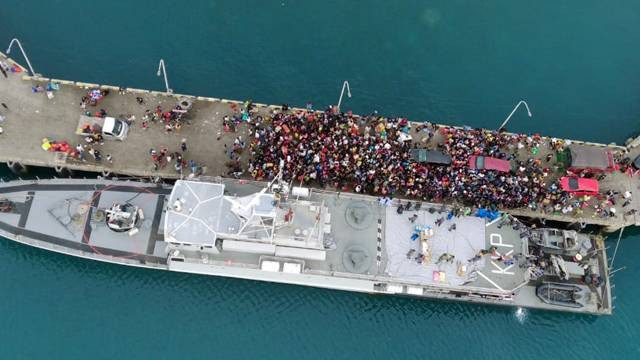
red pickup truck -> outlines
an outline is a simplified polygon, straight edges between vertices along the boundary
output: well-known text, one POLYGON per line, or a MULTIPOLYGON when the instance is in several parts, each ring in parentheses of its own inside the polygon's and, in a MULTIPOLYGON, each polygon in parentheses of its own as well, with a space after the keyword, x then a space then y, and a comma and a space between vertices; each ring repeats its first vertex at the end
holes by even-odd
POLYGON ((509 172, 511 167, 509 161, 485 156, 472 155, 469 159, 469 168, 473 169, 488 170, 493 170, 503 172, 509 172))

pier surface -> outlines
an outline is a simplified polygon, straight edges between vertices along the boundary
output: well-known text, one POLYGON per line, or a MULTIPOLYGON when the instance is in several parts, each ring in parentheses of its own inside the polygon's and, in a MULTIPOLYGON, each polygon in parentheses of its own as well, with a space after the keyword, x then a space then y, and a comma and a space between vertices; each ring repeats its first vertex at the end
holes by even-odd
MULTIPOLYGON (((226 176, 228 156, 225 148, 232 146, 234 139, 239 136, 248 143, 250 141, 246 125, 238 127, 236 132, 227 133, 223 131, 222 120, 225 115, 233 116, 235 107, 241 107, 243 102, 134 89, 123 89, 122 94, 118 87, 28 76, 25 70, 19 73, 9 73, 7 78, 0 75, 0 101, 6 104, 8 109, 0 108, 0 114, 5 119, 0 125, 4 131, 0 136, 0 162, 8 163, 13 162, 25 165, 153 178, 177 179, 183 176, 171 165, 155 170, 149 153, 151 148, 159 151, 164 148, 172 152, 179 151, 181 139, 186 139, 188 148, 184 159, 194 161, 205 168, 205 176, 226 176), (83 137, 75 134, 80 116, 87 111, 95 112, 101 109, 106 110, 108 116, 136 116, 125 141, 105 140, 104 144, 96 146, 104 157, 109 153, 114 161, 95 162, 89 155, 86 162, 75 160, 58 153, 44 151, 41 147, 43 138, 59 142, 65 141, 72 146, 85 143, 83 137), (183 97, 188 97, 194 104, 187 116, 188 123, 177 132, 166 133, 163 124, 150 123, 146 130, 141 125, 144 112, 160 106, 167 112, 183 97), (85 110, 80 107, 81 98, 86 95, 88 90, 96 88, 108 89, 110 93, 95 107, 87 106, 85 110), (53 93, 53 98, 49 99, 45 92, 34 93, 31 88, 40 85, 45 87, 50 82, 59 84, 61 88, 53 93), (137 97, 145 99, 143 104, 138 104, 137 97)), ((571 215, 559 213, 544 213, 526 208, 508 210, 514 215, 572 223, 582 223, 602 226, 611 231, 627 226, 640 224, 639 213, 624 215, 632 209, 640 210, 640 175, 632 176, 616 171, 600 182, 601 193, 612 190, 622 193, 629 191, 633 193, 632 203, 623 209, 621 201, 616 203, 616 216, 604 218, 597 216, 589 208, 579 215, 571 215)), ((616 152, 633 159, 640 154, 640 146, 625 147, 591 143, 586 145, 608 147, 616 152)), ((258 104, 255 108, 258 114, 266 116, 273 111, 279 111, 280 107, 258 104)), ((543 146, 535 157, 542 158, 552 150, 543 146)), ((246 148, 241 157, 241 163, 245 166, 250 154, 246 148)), ((20 66, 4 55, 0 53, 0 60, 20 66)), ((525 151, 519 157, 525 159, 533 155, 525 151)), ((444 140, 436 136, 431 144, 435 144, 444 140)), ((419 141, 420 134, 414 133, 415 140, 419 141)))
POLYGON ((145 110, 161 106, 164 111, 170 111, 181 96, 141 90, 129 90, 124 94, 120 94, 117 87, 71 82, 57 82, 61 89, 54 92, 54 97, 50 100, 45 93, 32 93, 32 87, 40 85, 45 88, 50 79, 31 79, 23 72, 0 78, 0 98, 9 108, 2 113, 6 120, 1 125, 4 132, 0 141, 0 162, 18 162, 24 165, 48 167, 59 167, 76 170, 172 179, 180 178, 180 174, 171 165, 155 170, 149 152, 151 148, 159 151, 164 148, 172 152, 180 150, 181 139, 186 139, 188 148, 184 158, 205 166, 207 175, 217 176, 227 171, 224 163, 228 160, 223 146, 232 144, 236 136, 241 136, 246 140, 245 127, 240 127, 236 133, 223 134, 222 117, 233 114, 232 103, 223 101, 199 100, 193 97, 193 107, 187 116, 190 124, 181 127, 180 132, 165 133, 163 123, 150 123, 148 129, 142 129, 141 123, 145 110), (44 151, 41 147, 43 138, 58 142, 66 141, 72 146, 85 143, 83 137, 75 134, 80 117, 86 111, 95 112, 101 109, 106 109, 108 116, 132 115, 136 118, 125 141, 105 139, 104 144, 95 146, 104 156, 112 154, 113 163, 103 160, 97 164, 89 155, 86 162, 63 157, 56 153, 44 151), (98 88, 109 89, 109 94, 96 106, 80 107, 81 99, 90 89, 98 88), (142 104, 137 103, 136 97, 141 97, 146 101, 142 104))

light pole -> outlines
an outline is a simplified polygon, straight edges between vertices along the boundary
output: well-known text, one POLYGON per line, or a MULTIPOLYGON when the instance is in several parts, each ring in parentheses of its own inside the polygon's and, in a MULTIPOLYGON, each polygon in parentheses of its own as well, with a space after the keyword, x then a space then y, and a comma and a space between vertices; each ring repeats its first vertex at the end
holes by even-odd
POLYGON ((527 113, 529 117, 532 117, 532 114, 530 110, 526 101, 522 100, 521 101, 517 103, 517 104, 512 111, 504 121, 498 129, 498 131, 502 130, 506 125, 515 112, 518 108, 519 106, 524 104, 525 108, 526 106, 527 113))
POLYGON ((160 59, 158 68, 157 73, 158 78, 162 73, 164 76, 164 80, 166 89, 166 93, 171 94, 173 93, 173 90, 169 87, 167 75, 164 60, 160 59))
POLYGON ((36 76, 36 74, 30 62, 28 57, 25 52, 20 42, 17 38, 13 38, 10 43, 6 51, 7 55, 10 54, 11 49, 14 43, 17 43, 20 50, 21 50, 22 54, 26 61, 32 76, 36 76))
POLYGON ((351 94, 349 85, 348 81, 345 80, 343 84, 339 99, 337 106, 338 112, 340 109, 340 108, 342 100, 344 94, 345 88, 346 86, 348 98, 351 98, 351 94))

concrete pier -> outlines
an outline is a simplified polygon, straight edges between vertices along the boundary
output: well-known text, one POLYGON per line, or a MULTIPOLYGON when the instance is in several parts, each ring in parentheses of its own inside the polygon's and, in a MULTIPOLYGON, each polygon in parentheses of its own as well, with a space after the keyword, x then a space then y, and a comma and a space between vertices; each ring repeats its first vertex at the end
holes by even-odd
MULTIPOLYGON (((8 79, 0 75, 0 101, 8 105, 8 109, 0 108, 0 113, 5 119, 0 125, 4 131, 0 136, 0 162, 54 168, 61 173, 74 170, 94 172, 106 175, 115 174, 150 178, 176 179, 182 177, 171 164, 155 171, 149 153, 150 149, 160 150, 166 148, 171 152, 179 151, 182 138, 187 140, 188 149, 184 158, 205 167, 207 176, 226 176, 227 169, 225 164, 228 160, 224 145, 230 147, 237 136, 241 136, 246 142, 250 141, 246 126, 240 126, 237 131, 225 134, 222 127, 222 120, 225 115, 233 116, 234 107, 241 107, 243 102, 127 88, 121 93, 121 87, 28 76, 26 70, 0 52, 0 59, 21 68, 22 72, 8 74, 8 79), (101 109, 106 110, 109 116, 134 115, 135 120, 125 141, 105 140, 104 144, 96 146, 104 156, 102 162, 97 163, 88 155, 85 162, 69 158, 63 154, 45 151, 40 147, 44 138, 59 142, 66 141, 72 146, 84 143, 84 139, 75 133, 79 118, 85 111, 95 112, 101 109), (170 110, 180 98, 188 97, 194 104, 187 117, 189 124, 184 125, 179 132, 166 133, 163 124, 151 122, 146 130, 141 125, 144 112, 160 106, 166 111, 170 110), (88 106, 84 110, 80 106, 81 98, 86 95, 88 90, 96 88, 107 89, 111 92, 96 107, 88 106), (31 88, 40 85, 44 87, 49 83, 59 84, 60 89, 53 92, 53 98, 48 98, 45 92, 34 93, 31 88), (106 160, 107 153, 112 156, 112 163, 106 160), (145 99, 143 104, 138 104, 137 97, 145 99)), ((581 223, 601 226, 610 231, 632 225, 640 225, 640 214, 625 216, 624 213, 632 209, 640 210, 640 175, 630 176, 617 171, 609 175, 600 183, 601 191, 613 190, 623 193, 630 190, 633 194, 632 204, 622 209, 621 202, 616 204, 616 216, 605 218, 595 216, 593 212, 587 209, 579 216, 557 213, 547 214, 527 208, 508 211, 514 215, 572 223, 581 223)), ((634 141, 626 147, 585 142, 590 146, 607 147, 620 154, 633 158, 640 154, 640 141, 634 141)), ((257 113, 264 116, 281 107, 256 104, 257 113)), ((543 159, 552 149, 542 147, 535 157, 543 159)), ((247 148, 240 158, 244 166, 250 155, 247 148)), ((436 136, 430 144, 434 145, 444 139, 436 136)), ((524 151, 519 157, 526 158, 534 156, 524 151)), ((419 141, 420 133, 414 133, 414 139, 419 141)), ((584 143, 580 141, 570 140, 574 143, 584 143)))
MULTIPOLYGON (((175 179, 181 176, 170 165, 155 171, 148 151, 152 148, 158 151, 165 147, 171 152, 179 150, 182 138, 187 139, 188 150, 184 159, 192 159, 198 164, 206 167, 208 175, 218 176, 224 172, 227 159, 223 146, 232 144, 237 135, 246 139, 245 127, 240 127, 236 133, 223 134, 222 117, 233 114, 232 102, 218 99, 190 97, 194 106, 187 116, 191 125, 182 126, 179 132, 165 133, 162 123, 151 123, 145 131, 141 126, 143 115, 146 109, 154 109, 159 105, 166 111, 170 110, 183 95, 168 95, 164 93, 143 90, 127 89, 125 94, 119 94, 117 87, 49 79, 28 77, 24 71, 0 78, 0 98, 9 108, 0 110, 5 119, 0 126, 4 129, 0 139, 0 162, 15 162, 26 165, 136 176, 175 179), (84 142, 83 138, 75 133, 79 118, 85 111, 95 112, 105 108, 109 116, 132 115, 136 118, 125 141, 120 141, 105 139, 104 145, 95 146, 104 156, 111 154, 112 164, 104 159, 98 164, 90 156, 83 162, 68 158, 59 153, 43 151, 41 147, 43 137, 56 142, 66 141, 73 146, 84 142), (90 88, 110 89, 110 94, 95 107, 89 106, 81 110, 80 101, 90 88), (41 85, 45 87, 51 81, 60 85, 60 90, 54 92, 54 97, 50 100, 45 93, 33 93, 31 87, 41 85), (145 104, 138 104, 135 97, 143 97, 145 104)), ((264 107, 258 110, 267 113, 270 108, 264 107)), ((0 54, 0 59, 7 59, 0 54)))

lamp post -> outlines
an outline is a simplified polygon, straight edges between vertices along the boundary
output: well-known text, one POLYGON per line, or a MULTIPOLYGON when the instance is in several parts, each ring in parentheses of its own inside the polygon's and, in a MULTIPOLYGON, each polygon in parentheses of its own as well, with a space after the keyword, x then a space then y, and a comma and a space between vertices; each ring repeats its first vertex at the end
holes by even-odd
POLYGON ((342 100, 344 93, 346 87, 347 90, 347 94, 349 98, 351 98, 351 94, 349 85, 348 81, 345 80, 343 84, 339 99, 337 106, 338 112, 340 109, 342 100))
POLYGON ((532 114, 530 110, 526 101, 522 100, 521 101, 517 103, 517 104, 512 111, 507 117, 498 129, 498 131, 502 130, 506 125, 515 112, 519 107, 519 106, 524 104, 525 108, 526 106, 527 113, 529 117, 532 117, 532 114))
POLYGON ((160 59, 158 68, 157 73, 158 78, 162 73, 164 76, 164 80, 167 94, 171 94, 174 92, 173 91, 169 86, 166 70, 165 64, 163 59, 160 59))
POLYGON ((36 74, 30 62, 28 57, 25 52, 20 42, 17 38, 13 38, 10 43, 6 51, 7 55, 10 54, 11 49, 14 43, 17 43, 20 50, 22 54, 26 61, 32 76, 36 76, 36 74))

